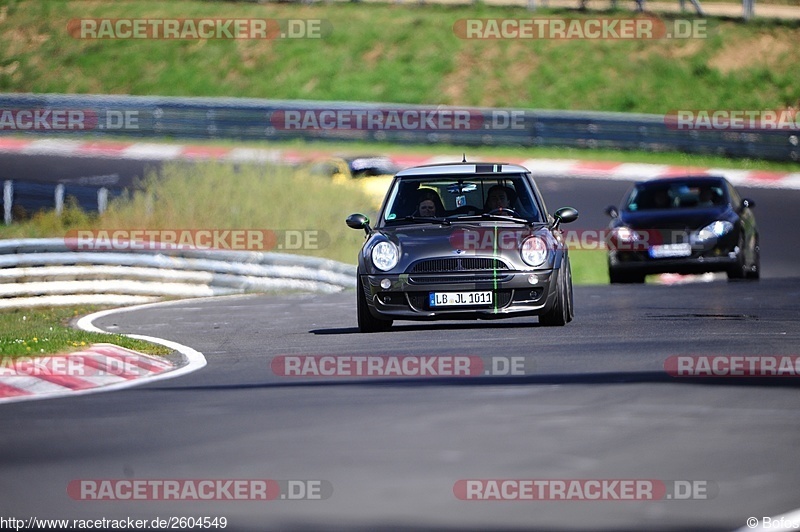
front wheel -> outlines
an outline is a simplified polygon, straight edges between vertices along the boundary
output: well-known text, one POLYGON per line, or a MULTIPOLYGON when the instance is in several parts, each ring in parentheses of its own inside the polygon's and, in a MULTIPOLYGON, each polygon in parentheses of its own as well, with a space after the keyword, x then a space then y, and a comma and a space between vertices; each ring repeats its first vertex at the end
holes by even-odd
POLYGON ((760 277, 760 246, 758 236, 756 236, 756 240, 754 248, 754 256, 753 263, 748 269, 746 273, 746 278, 752 280, 758 280, 760 277))
POLYGON ((359 331, 363 333, 384 332, 389 330, 392 324, 392 320, 384 320, 373 317, 369 310, 362 281, 360 276, 358 276, 357 287, 357 318, 359 331))
POLYGON ((545 326, 564 326, 572 319, 571 315, 571 282, 568 281, 569 273, 568 263, 566 261, 556 273, 557 277, 558 275, 556 300, 554 304, 548 312, 539 316, 539 324, 545 326))
POLYGON ((747 269, 745 255, 745 243, 744 236, 740 234, 738 244, 738 253, 737 262, 728 269, 727 274, 728 280, 735 280, 744 279, 747 274, 747 269))

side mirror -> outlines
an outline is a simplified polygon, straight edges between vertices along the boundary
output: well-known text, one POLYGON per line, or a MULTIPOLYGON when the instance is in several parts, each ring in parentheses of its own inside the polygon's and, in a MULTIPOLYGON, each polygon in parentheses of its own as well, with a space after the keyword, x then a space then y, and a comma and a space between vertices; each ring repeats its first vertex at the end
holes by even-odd
POLYGON ((604 212, 609 216, 612 218, 618 218, 619 214, 619 213, 618 209, 614 206, 613 205, 607 207, 604 212))
POLYGON ((352 214, 346 219, 346 223, 350 228, 355 229, 364 229, 368 236, 372 231, 372 230, 369 224, 369 219, 366 215, 355 213, 357 214, 352 214))
POLYGON ((742 208, 751 208, 755 207, 755 203, 754 201, 750 199, 744 198, 741 204, 742 208))
POLYGON ((557 229, 561 223, 569 223, 573 222, 578 219, 578 211, 571 207, 562 207, 556 211, 553 215, 555 220, 553 226, 554 229, 557 229))

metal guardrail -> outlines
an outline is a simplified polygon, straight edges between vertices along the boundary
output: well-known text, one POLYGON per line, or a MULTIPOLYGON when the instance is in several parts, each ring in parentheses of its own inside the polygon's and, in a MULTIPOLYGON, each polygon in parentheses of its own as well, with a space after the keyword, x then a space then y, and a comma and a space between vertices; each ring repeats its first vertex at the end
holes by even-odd
POLYGON ((6 180, 0 182, 2 189, 0 204, 4 223, 8 225, 14 220, 27 218, 29 214, 45 209, 54 209, 59 215, 63 210, 65 202, 74 200, 75 204, 85 211, 102 213, 106 210, 109 199, 120 195, 124 189, 58 183, 58 184, 30 182, 15 180, 6 180))
POLYGON ((76 130, 39 128, 23 130, 3 128, 0 134, 63 135, 110 135, 137 138, 156 138, 270 140, 351 140, 402 143, 435 143, 469 145, 510 145, 657 151, 669 151, 786 161, 800 161, 800 130, 678 130, 669 127, 663 115, 514 109, 484 109, 335 102, 264 100, 258 99, 153 97, 98 95, 21 94, 0 94, 0 110, 84 111, 84 128, 76 130), (343 112, 351 116, 373 112, 386 116, 392 112, 433 113, 467 112, 470 118, 470 126, 464 129, 420 127, 416 128, 340 128, 286 127, 286 112, 298 112, 303 116, 317 116, 326 111, 343 112), (506 127, 510 120, 514 120, 514 127, 506 127))
POLYGON ((277 253, 244 252, 221 250, 174 250, 107 252, 72 252, 64 239, 21 239, 0 241, 0 308, 82 304, 127 304, 144 302, 163 297, 194 297, 288 290, 335 292, 355 286, 356 267, 326 259, 277 253))

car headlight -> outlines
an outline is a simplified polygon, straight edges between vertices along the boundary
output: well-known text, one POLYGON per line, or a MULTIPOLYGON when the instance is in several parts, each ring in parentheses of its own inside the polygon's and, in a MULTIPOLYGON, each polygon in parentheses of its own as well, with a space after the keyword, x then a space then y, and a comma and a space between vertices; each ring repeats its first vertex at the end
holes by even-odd
POLYGON ((734 227, 732 223, 727 221, 716 221, 698 230, 696 237, 696 241, 701 242, 708 241, 722 236, 730 232, 734 227))
POLYGON ((622 226, 614 229, 614 235, 618 241, 628 243, 638 241, 640 237, 639 233, 626 226, 622 226))
POLYGON ((387 241, 381 241, 373 247, 371 254, 373 265, 378 269, 382 271, 388 271, 395 267, 398 263, 399 257, 397 246, 387 241))
POLYGON ((548 248, 546 242, 540 237, 533 236, 523 241, 520 252, 522 260, 527 264, 534 267, 540 266, 542 264, 547 260, 548 248))

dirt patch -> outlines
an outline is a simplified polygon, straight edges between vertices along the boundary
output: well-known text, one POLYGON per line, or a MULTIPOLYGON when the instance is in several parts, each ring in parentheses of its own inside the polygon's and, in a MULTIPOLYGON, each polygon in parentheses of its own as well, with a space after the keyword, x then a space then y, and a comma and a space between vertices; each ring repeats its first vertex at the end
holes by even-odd
POLYGON ((363 54, 362 58, 365 64, 369 66, 375 66, 384 53, 384 46, 382 42, 378 42, 372 49, 367 52, 363 54))
POLYGON ((507 106, 513 101, 527 99, 527 87, 532 74, 538 66, 538 58, 527 43, 517 42, 511 44, 507 50, 502 50, 497 46, 468 43, 458 53, 454 61, 454 70, 442 79, 443 104, 454 105, 475 105, 488 107, 507 106), (469 92, 471 80, 481 80, 483 87, 480 97, 476 102, 469 92))
POLYGON ((262 41, 256 40, 252 41, 242 40, 237 40, 237 46, 238 52, 243 66, 248 69, 253 70, 260 68, 269 63, 274 57, 274 52, 271 41, 262 41))
POLYGON ((20 54, 33 52, 37 50, 49 39, 49 35, 36 33, 32 31, 29 32, 22 29, 13 29, 4 31, 3 41, 5 41, 6 49, 3 55, 7 57, 13 57, 20 54))
POLYGON ((772 35, 762 35, 756 38, 727 44, 709 61, 709 66, 724 73, 728 73, 761 65, 761 66, 772 67, 777 65, 782 55, 792 51, 793 46, 788 39, 779 39, 772 35))

